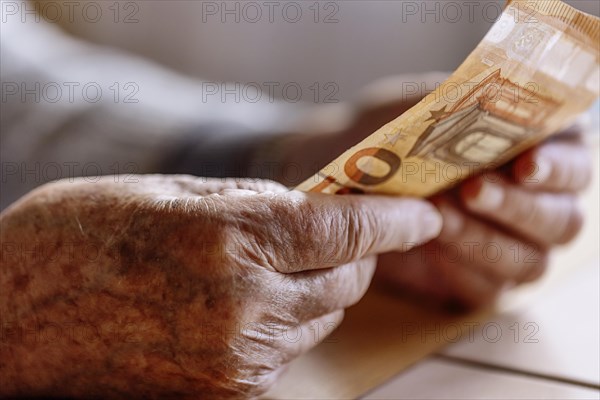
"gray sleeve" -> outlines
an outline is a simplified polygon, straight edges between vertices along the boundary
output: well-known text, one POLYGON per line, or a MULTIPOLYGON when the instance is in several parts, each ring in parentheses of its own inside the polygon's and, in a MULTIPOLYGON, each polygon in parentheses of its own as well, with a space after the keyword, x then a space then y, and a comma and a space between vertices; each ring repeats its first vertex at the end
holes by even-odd
POLYGON ((242 165, 248 154, 258 144, 290 129, 308 111, 308 107, 298 104, 265 101, 253 102, 223 102, 219 96, 205 96, 205 82, 189 78, 135 56, 75 39, 50 23, 26 23, 8 18, 2 24, 0 56, 2 94, 0 114, 0 152, 2 168, 1 175, 0 207, 4 208, 31 189, 48 181, 75 176, 162 172, 187 172, 201 175, 210 173, 217 176, 236 175, 244 172, 242 165))

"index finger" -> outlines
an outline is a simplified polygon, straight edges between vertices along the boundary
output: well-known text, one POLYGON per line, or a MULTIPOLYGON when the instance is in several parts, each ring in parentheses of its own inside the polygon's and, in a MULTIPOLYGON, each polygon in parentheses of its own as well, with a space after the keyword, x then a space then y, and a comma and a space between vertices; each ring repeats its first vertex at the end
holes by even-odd
POLYGON ((575 192, 585 189, 591 180, 592 172, 592 160, 588 150, 581 141, 549 141, 521 155, 514 164, 513 169, 515 180, 523 186, 541 190, 550 191, 575 192))

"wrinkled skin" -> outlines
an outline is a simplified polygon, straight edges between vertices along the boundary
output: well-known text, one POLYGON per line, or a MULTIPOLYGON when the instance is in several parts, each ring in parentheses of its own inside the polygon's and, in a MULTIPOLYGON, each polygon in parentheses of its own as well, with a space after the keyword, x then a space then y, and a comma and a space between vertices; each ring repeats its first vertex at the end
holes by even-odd
MULTIPOLYGON (((577 203, 577 195, 589 184, 592 173, 592 163, 590 155, 581 138, 589 127, 589 118, 584 115, 570 128, 519 156, 508 165, 469 180, 452 190, 437 196, 433 199, 443 216, 444 228, 436 240, 403 254, 391 253, 380 255, 375 279, 383 286, 396 293, 413 297, 420 302, 454 311, 473 309, 493 302, 504 289, 539 278, 547 268, 549 252, 557 245, 567 243, 576 236, 582 225, 583 217, 577 203)), ((431 90, 447 78, 447 73, 431 73, 423 75, 390 77, 374 83, 365 89, 357 109, 349 113, 354 118, 342 118, 331 121, 330 126, 340 126, 328 135, 316 134, 312 137, 296 139, 286 159, 303 166, 307 177, 314 173, 315 166, 323 166, 381 126, 403 113, 420 101, 425 93, 405 93, 406 88, 431 90)), ((283 181, 293 186, 301 181, 288 182, 283 181)))
POLYGON ((268 181, 239 182, 177 176, 135 176, 135 182, 115 182, 112 176, 95 183, 83 180, 54 182, 34 191, 1 214, 2 255, 0 309, 2 316, 0 372, 2 382, 1 395, 92 397, 105 398, 234 398, 258 395, 268 388, 288 361, 322 341, 342 321, 343 309, 357 302, 366 290, 375 268, 377 253, 408 249, 405 243, 423 243, 439 233, 442 220, 434 207, 425 201, 368 196, 304 195, 268 181))
MULTIPOLYGON (((326 338, 342 320, 343 309, 359 300, 366 290, 377 265, 376 278, 397 294, 415 293, 421 301, 470 308, 491 302, 503 288, 535 279, 546 269, 547 253, 556 245, 569 241, 579 230, 582 218, 576 205, 576 195, 589 183, 591 163, 584 146, 574 136, 565 134, 518 157, 511 165, 469 181, 433 199, 445 222, 438 239, 412 249, 407 244, 425 243, 440 232, 440 215, 425 202, 369 196, 336 196, 300 195, 272 182, 235 182, 186 177, 134 177, 135 182, 114 182, 112 177, 95 183, 83 181, 51 183, 31 193, 0 215, 1 232, 0 299, 1 324, 0 396, 59 396, 116 398, 228 398, 256 396, 268 388, 289 361, 326 338), (504 255, 497 259, 481 250, 490 244, 504 255)), ((405 77, 374 85, 357 109, 333 121, 320 118, 314 135, 284 138, 281 148, 283 159, 301 166, 308 176, 365 136, 414 105, 421 97, 394 98, 404 88, 405 77)), ((430 75, 428 89, 446 76, 430 75)), ((301 183, 280 179, 287 187, 301 183)))

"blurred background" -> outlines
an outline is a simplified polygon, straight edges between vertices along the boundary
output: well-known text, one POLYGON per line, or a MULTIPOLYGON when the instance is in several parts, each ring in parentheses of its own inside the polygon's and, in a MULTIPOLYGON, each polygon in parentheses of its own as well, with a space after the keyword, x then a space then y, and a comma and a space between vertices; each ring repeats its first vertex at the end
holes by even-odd
MULTIPOLYGON (((433 90, 442 76, 414 76, 431 71, 451 72, 468 56, 503 11, 504 0, 447 0, 333 1, 300 0, 296 1, 88 0, 0 0, 2 108, 0 112, 2 172, 0 210, 39 184, 55 179, 77 176, 164 171, 182 148, 194 147, 193 160, 237 160, 248 147, 261 147, 257 137, 266 142, 269 135, 334 131, 352 119, 347 104, 365 105, 374 98, 400 98, 409 92, 397 83, 419 83, 423 92, 433 90), (378 79, 405 74, 414 75, 384 82, 366 95, 361 89, 378 79), (328 103, 341 103, 341 107, 322 107, 328 103), (69 164, 78 164, 73 172, 69 164)), ((600 16, 600 0, 567 0, 573 7, 600 16)), ((368 133, 392 118, 388 114, 380 121, 370 117, 375 127, 364 128, 368 133)), ((210 175, 194 165, 193 174, 210 175)))
MULTIPOLYGON (((207 135, 218 125, 233 121, 259 131, 278 130, 301 105, 287 100, 285 106, 270 104, 225 104, 216 97, 205 100, 201 81, 255 82, 266 91, 269 82, 279 85, 273 96, 283 97, 282 86, 293 83, 304 91, 301 101, 323 103, 356 100, 362 87, 378 79, 394 75, 432 71, 453 71, 479 42, 503 10, 505 0, 432 0, 260 1, 100 0, 40 1, 34 2, 52 24, 36 22, 36 10, 29 1, 0 0, 2 15, 1 36, 2 83, 15 90, 9 95, 3 87, 0 125, 2 129, 0 210, 33 188, 45 182, 62 177, 155 171, 170 143, 165 137, 183 137, 183 133, 196 132, 207 149, 223 149, 207 135), (101 100, 83 98, 81 87, 88 83, 101 88, 105 94, 101 100), (41 82, 63 88, 59 102, 43 91, 30 89, 41 82), (180 74, 174 74, 127 56, 132 53, 180 74), (78 83, 75 102, 69 100, 66 83, 78 83), (87 41, 124 51, 119 54, 88 45, 87 41), (67 40, 56 24, 84 43, 67 40), (133 102, 128 102, 128 94, 134 94, 133 102)), ((533 311, 520 322, 538 321, 542 328, 542 345, 510 348, 482 343, 475 347, 451 349, 441 356, 460 358, 474 363, 491 362, 505 369, 517 366, 526 372, 557 376, 564 382, 584 382, 585 388, 598 388, 598 335, 597 288, 598 186, 586 198, 588 224, 580 242, 555 261, 559 272, 579 266, 586 269, 560 292, 541 292, 550 302, 533 303, 529 297, 518 297, 510 311, 526 303, 533 311), (595 257, 592 265, 587 256, 595 257)), ((406 388, 448 391, 448 386, 428 384, 434 379, 444 382, 436 371, 420 386, 411 381, 393 393, 407 392, 406 388)), ((600 0, 563 0, 581 10, 599 17, 600 0)), ((473 370, 458 379, 451 370, 446 381, 456 384, 461 389, 473 387, 473 370)), ((494 379, 503 399, 511 384, 494 379)), ((345 368, 369 367, 369 363, 348 363, 345 368)), ((386 310, 367 305, 365 315, 386 310)), ((228 133, 217 130, 215 139, 227 138, 228 133)), ((511 326, 517 317, 509 315, 504 326, 511 326)), ((563 274, 551 279, 563 284, 563 274)), ((556 398, 568 397, 559 391, 556 398)), ((462 392, 454 397, 466 398, 462 392)))
MULTIPOLYGON (((174 1, 142 1, 122 3, 119 18, 125 21, 130 14, 132 23, 116 23, 110 18, 100 18, 97 23, 78 18, 71 24, 63 24, 71 33, 95 42, 113 46, 137 53, 181 72, 204 79, 246 82, 296 82, 304 89, 315 83, 335 82, 339 90, 334 97, 341 101, 351 99, 362 86, 378 78, 396 74, 429 71, 453 71, 481 39, 499 15, 506 1, 500 0, 476 1, 394 1, 267 1, 174 1)), ((566 2, 588 13, 600 16, 600 0, 567 0, 566 2)))

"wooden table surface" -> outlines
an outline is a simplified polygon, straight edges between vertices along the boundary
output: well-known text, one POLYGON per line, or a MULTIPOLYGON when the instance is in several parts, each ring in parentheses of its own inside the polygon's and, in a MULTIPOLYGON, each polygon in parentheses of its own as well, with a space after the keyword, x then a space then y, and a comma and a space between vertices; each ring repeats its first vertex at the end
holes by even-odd
MULTIPOLYGON (((265 397, 271 399, 341 399, 363 397, 371 399, 422 398, 426 399, 490 398, 600 398, 599 335, 599 303, 600 221, 599 176, 596 172, 593 184, 581 198, 586 211, 586 223, 582 232, 574 242, 554 252, 548 273, 538 282, 515 289, 503 296, 493 310, 483 310, 459 317, 440 314, 377 290, 370 290, 360 303, 348 310, 344 322, 328 341, 292 363, 290 369, 265 397), (456 339, 459 332, 463 339, 456 339)), ((599 145, 596 137, 590 141, 598 171, 599 145)))

